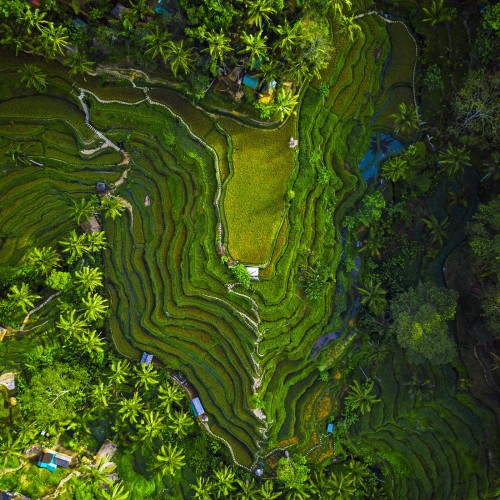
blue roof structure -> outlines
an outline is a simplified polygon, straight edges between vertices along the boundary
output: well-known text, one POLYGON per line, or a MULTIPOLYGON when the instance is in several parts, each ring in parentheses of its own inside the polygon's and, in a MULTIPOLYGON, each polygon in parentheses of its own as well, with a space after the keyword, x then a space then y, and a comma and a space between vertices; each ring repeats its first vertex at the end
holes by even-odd
POLYGON ((333 423, 329 423, 327 427, 327 432, 329 433, 333 433, 334 429, 334 425, 333 423))
POLYGON ((54 472, 57 468, 57 464, 55 462, 56 455, 54 453, 46 452, 45 452, 40 455, 37 465, 41 468, 44 468, 50 471, 50 472, 54 472))
POLYGON ((196 417, 204 414, 206 412, 205 411, 198 396, 190 401, 190 404, 194 413, 196 417))
POLYGON ((242 81, 243 85, 246 85, 254 89, 256 89, 258 85, 259 81, 259 78, 254 76, 245 75, 242 81))

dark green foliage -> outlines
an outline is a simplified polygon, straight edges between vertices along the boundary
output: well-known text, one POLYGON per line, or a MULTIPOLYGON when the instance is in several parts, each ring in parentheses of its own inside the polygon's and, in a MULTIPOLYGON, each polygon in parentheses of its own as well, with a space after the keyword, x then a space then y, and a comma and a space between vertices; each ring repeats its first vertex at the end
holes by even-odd
POLYGON ((419 283, 417 287, 399 295, 391 302, 391 314, 393 321, 391 328, 392 333, 397 336, 397 340, 401 346, 408 350, 409 354, 417 359, 423 357, 433 363, 449 363, 456 355, 456 347, 450 334, 447 322, 455 318, 456 304, 458 295, 455 291, 438 287, 429 283, 419 283))

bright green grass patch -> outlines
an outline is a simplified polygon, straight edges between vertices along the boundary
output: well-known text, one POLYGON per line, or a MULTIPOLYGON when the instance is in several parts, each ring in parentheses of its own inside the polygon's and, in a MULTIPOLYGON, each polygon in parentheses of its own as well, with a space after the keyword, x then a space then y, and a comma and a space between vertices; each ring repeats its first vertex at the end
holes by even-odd
POLYGON ((284 126, 277 130, 269 131, 249 128, 228 119, 221 120, 221 124, 231 135, 233 144, 232 173, 225 185, 223 204, 227 233, 227 250, 232 259, 247 263, 262 265, 268 262, 271 256, 274 242, 281 224, 288 180, 294 167, 294 152, 289 146, 289 138, 294 135, 295 120, 292 116, 284 126))

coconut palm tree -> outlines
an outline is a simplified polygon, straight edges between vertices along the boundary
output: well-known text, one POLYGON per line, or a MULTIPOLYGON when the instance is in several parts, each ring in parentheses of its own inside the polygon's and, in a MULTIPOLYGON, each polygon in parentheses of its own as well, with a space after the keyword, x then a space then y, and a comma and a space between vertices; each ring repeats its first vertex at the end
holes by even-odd
POLYGON ((105 232, 100 231, 98 232, 94 232, 87 234, 86 238, 89 249, 89 252, 94 253, 98 252, 107 247, 106 236, 105 232))
POLYGON ((256 26, 260 29, 262 29, 262 25, 264 21, 271 21, 271 16, 276 13, 276 9, 274 7, 274 0, 246 0, 245 2, 247 18, 247 22, 252 26, 256 26))
POLYGON ((100 489, 100 497, 104 500, 128 500, 130 497, 130 492, 126 490, 121 480, 120 482, 116 482, 111 485, 108 489, 100 489))
POLYGON ((173 41, 169 42, 167 52, 170 68, 175 78, 177 78, 177 76, 180 69, 184 74, 188 74, 193 64, 194 60, 193 49, 190 47, 184 47, 184 40, 176 42, 173 41))
POLYGON ((137 423, 137 419, 142 411, 144 406, 144 404, 141 397, 136 390, 131 398, 124 398, 118 403, 120 407, 118 413, 122 422, 126 421, 132 423, 137 423))
POLYGON ((117 196, 113 196, 108 194, 101 199, 101 207, 104 211, 104 215, 107 217, 111 217, 113 220, 117 217, 121 217, 125 209, 125 205, 122 199, 117 196))
POLYGON ((359 410, 363 414, 367 412, 372 405, 380 401, 372 392, 374 381, 369 379, 362 385, 356 380, 350 385, 348 394, 345 399, 346 404, 353 410, 359 410))
POLYGON ((354 483, 353 479, 350 474, 340 473, 332 473, 328 480, 327 485, 327 491, 331 498, 338 500, 350 500, 356 496, 357 489, 354 483))
POLYGON ((168 57, 169 44, 171 38, 171 34, 164 30, 160 29, 158 25, 154 25, 152 31, 149 31, 147 35, 143 37, 146 47, 144 54, 151 57, 153 60, 160 56, 164 63, 165 63, 168 57))
POLYGON ((28 35, 32 35, 33 31, 42 31, 43 26, 49 22, 45 19, 46 13, 39 9, 32 9, 30 5, 25 5, 23 13, 20 20, 25 30, 28 35))
POLYGON ((174 476, 185 464, 183 450, 179 448, 174 444, 169 443, 166 445, 162 445, 159 452, 156 456, 156 463, 154 467, 158 474, 162 476, 174 476))
POLYGON ((99 333, 95 330, 87 329, 82 332, 79 337, 79 345, 82 351, 86 352, 91 358, 97 360, 102 359, 104 352, 105 343, 104 339, 99 336, 99 333))
POLYGON ((309 77, 316 72, 312 69, 311 69, 304 58, 298 57, 292 60, 288 68, 285 73, 285 78, 293 81, 300 84, 309 77))
POLYGON ((259 490, 259 494, 261 499, 264 500, 273 500, 280 497, 281 496, 281 492, 277 491, 274 490, 274 485, 272 481, 265 481, 261 486, 259 490))
POLYGON ((31 165, 30 161, 26 152, 28 148, 23 145, 17 144, 12 144, 6 152, 5 155, 7 157, 17 166, 27 166, 31 165))
POLYGON ((182 412, 176 412, 171 415, 169 427, 180 439, 188 434, 190 429, 194 424, 193 420, 190 415, 181 411, 182 412))
POLYGON ((87 243, 87 239, 85 234, 77 235, 76 231, 72 230, 68 238, 59 242, 59 243, 63 248, 63 252, 69 254, 68 263, 70 264, 83 256, 83 254, 89 251, 89 248, 87 243))
POLYGON ((138 22, 142 22, 146 20, 148 16, 153 15, 154 11, 150 8, 146 0, 137 0, 136 3, 131 2, 125 14, 129 21, 134 25, 138 22))
POLYGON ((468 199, 466 191, 464 187, 462 187, 457 190, 452 190, 448 191, 448 206, 450 211, 456 206, 461 205, 464 207, 468 207, 468 199))
POLYGON ((214 471, 215 481, 215 486, 217 493, 218 497, 227 498, 230 494, 230 493, 236 489, 235 480, 236 479, 235 472, 227 466, 225 466, 222 468, 214 471))
POLYGON ((276 95, 275 100, 272 104, 273 110, 278 116, 281 122, 292 113, 297 103, 298 99, 298 95, 291 92, 293 91, 288 91, 284 88, 280 88, 276 95))
POLYGON ((151 387, 158 384, 158 373, 151 364, 146 366, 145 364, 141 363, 134 367, 135 381, 135 388, 143 388, 145 392, 151 387))
POLYGON ((78 312, 74 309, 65 314, 67 315, 62 314, 59 316, 59 320, 56 324, 57 328, 70 336, 74 338, 79 338, 80 336, 89 326, 85 320, 82 316, 77 316, 78 312))
POLYGON ((130 378, 131 374, 131 366, 129 360, 119 359, 113 359, 111 365, 111 373, 109 377, 110 382, 116 387, 123 384, 130 378))
MULTIPOLYGON (((79 49, 74 49, 76 50, 69 51, 66 57, 63 61, 64 65, 69 67, 68 72, 69 76, 84 75, 84 74, 92 71, 94 63, 90 62, 85 54, 79 51, 79 49)), ((84 80, 86 79, 84 76, 84 80)))
POLYGON ((236 481, 239 487, 239 492, 238 490, 237 496, 238 500, 251 500, 258 499, 262 498, 253 478, 249 479, 244 479, 246 480, 239 479, 236 481))
POLYGON ((437 244, 439 248, 442 246, 446 238, 447 233, 446 228, 448 223, 449 217, 447 216, 440 221, 433 214, 427 218, 424 218, 423 221, 427 228, 430 236, 432 244, 437 244))
POLYGON ((273 50, 278 50, 283 57, 288 57, 293 53, 295 48, 299 45, 302 40, 303 36, 300 29, 301 25, 297 23, 291 26, 286 18, 282 24, 272 28, 274 32, 278 35, 278 38, 273 45, 273 50))
POLYGON ((452 19, 452 12, 449 8, 444 5, 444 0, 432 0, 431 4, 427 7, 422 7, 422 11, 426 17, 422 21, 429 23, 434 26, 442 22, 449 21, 452 19))
POLYGON ((447 149, 439 153, 439 163, 443 172, 447 174, 448 177, 458 177, 463 175, 466 166, 471 166, 469 153, 465 147, 460 148, 448 143, 447 149))
POLYGON ((205 478, 198 476, 196 479, 196 484, 190 486, 194 492, 193 498, 200 500, 211 500, 215 491, 215 485, 209 478, 205 478))
POLYGON ((403 101, 399 106, 398 112, 394 113, 390 116, 394 122, 394 131, 398 134, 405 135, 409 135, 415 131, 419 129, 418 120, 418 115, 414 107, 408 108, 403 101))
POLYGON ((372 277, 368 279, 364 287, 358 287, 358 291, 361 296, 361 303, 367 306, 372 313, 376 315, 382 315, 387 307, 386 290, 383 289, 380 282, 372 277))
POLYGON ((33 247, 24 255, 24 260, 28 265, 33 266, 43 275, 48 276, 54 267, 59 267, 59 257, 56 251, 50 247, 43 247, 41 248, 33 247))
POLYGON ((105 385, 102 381, 94 385, 91 391, 91 396, 94 406, 98 407, 102 405, 107 408, 108 404, 108 400, 111 394, 111 389, 109 385, 105 385))
POLYGON ((268 49, 267 44, 266 46, 267 37, 262 35, 262 30, 255 34, 251 34, 244 32, 242 33, 241 38, 242 41, 245 46, 239 53, 244 54, 248 54, 248 62, 250 69, 253 69, 255 65, 257 60, 261 61, 264 57, 268 49))
POLYGON ((152 444, 155 438, 159 437, 165 430, 165 425, 164 417, 158 411, 150 410, 145 410, 138 426, 137 441, 140 443, 144 441, 148 444, 152 444))
POLYGON ((22 84, 24 84, 27 89, 32 88, 41 93, 45 92, 47 89, 47 77, 43 70, 39 66, 32 64, 25 64, 16 72, 21 76, 20 80, 22 84))
POLYGON ((108 309, 107 299, 106 299, 97 293, 93 293, 89 291, 86 297, 82 299, 84 314, 85 319, 92 321, 96 321, 103 318, 105 313, 108 309))
POLYGON ((80 224, 84 221, 88 220, 96 213, 97 209, 97 204, 95 199, 91 198, 89 199, 83 198, 78 202, 75 200, 72 201, 72 206, 71 211, 72 215, 77 223, 80 224))
POLYGON ((67 28, 61 25, 55 26, 53 22, 48 22, 39 29, 40 33, 38 40, 40 51, 47 57, 52 59, 59 55, 64 55, 64 50, 69 43, 69 38, 67 34, 67 28))
POLYGON ((219 34, 214 31, 208 33, 205 37, 205 39, 209 46, 208 49, 204 49, 204 51, 208 51, 212 60, 216 64, 222 64, 224 60, 226 55, 233 50, 231 46, 231 39, 223 33, 222 28, 221 28, 219 34))
POLYGON ((342 15, 338 18, 339 26, 340 26, 339 33, 347 33, 351 41, 354 41, 356 35, 357 35, 361 32, 361 28, 359 24, 355 20, 354 14, 350 16, 348 15, 342 15))
POLYGON ((333 9, 334 14, 337 14, 338 16, 342 16, 344 12, 344 9, 348 11, 352 8, 352 4, 351 0, 329 0, 325 3, 327 3, 328 7, 333 9))
POLYGON ((170 412, 172 403, 180 403, 184 398, 184 392, 176 385, 166 382, 159 387, 158 392, 158 398, 161 407, 165 409, 169 414, 170 412))
POLYGON ((15 307, 19 308, 22 312, 27 313, 29 308, 34 308, 34 301, 41 297, 30 292, 28 284, 22 282, 20 286, 16 284, 11 286, 7 298, 13 303, 15 307))
POLYGON ((93 292, 97 288, 103 286, 103 275, 99 268, 93 268, 85 266, 80 270, 75 271, 75 281, 77 285, 78 289, 84 292, 93 292))
POLYGON ((20 460, 23 456, 22 452, 24 447, 22 443, 19 438, 14 438, 13 434, 6 430, 0 434, 0 463, 3 469, 9 460, 14 459, 20 460))
POLYGON ((368 239, 363 246, 359 251, 362 252, 367 252, 371 256, 380 259, 381 251, 384 245, 383 234, 380 229, 378 225, 374 225, 370 227, 368 239))
POLYGON ((382 175, 388 180, 394 183, 401 179, 404 179, 407 175, 409 171, 409 164, 404 157, 400 156, 393 156, 388 159, 382 166, 382 175))

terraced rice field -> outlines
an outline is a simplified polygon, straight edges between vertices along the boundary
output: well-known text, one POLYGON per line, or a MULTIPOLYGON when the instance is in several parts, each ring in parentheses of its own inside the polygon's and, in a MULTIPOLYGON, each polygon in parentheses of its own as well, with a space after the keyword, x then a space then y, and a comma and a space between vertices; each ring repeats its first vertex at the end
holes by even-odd
MULTIPOLYGON (((332 442, 324 438, 325 423, 339 399, 319 377, 320 356, 309 358, 318 337, 340 329, 347 304, 344 280, 336 282, 342 249, 340 232, 343 218, 365 191, 356 163, 369 146, 370 121, 383 101, 382 74, 394 35, 390 39, 383 21, 373 16, 358 20, 363 31, 354 43, 340 36, 334 42, 336 50, 321 82, 331 89, 323 101, 316 81, 305 88, 297 116, 276 132, 263 131, 205 113, 167 90, 151 90, 149 96, 159 104, 144 103, 145 94, 139 89, 120 87, 115 94, 92 78, 86 85, 102 99, 121 99, 125 103, 101 102, 89 96, 91 123, 115 144, 123 143, 131 158, 127 180, 115 191, 133 207, 122 219, 105 223, 110 249, 106 252, 107 290, 112 309, 109 325, 118 351, 137 360, 144 349, 173 369, 181 370, 197 391, 210 418, 210 430, 229 444, 237 461, 247 468, 276 448, 294 445, 296 450, 320 462, 333 455, 332 442), (328 266, 332 278, 318 301, 307 300, 300 286, 298 266, 319 261, 328 266), (268 263, 248 292, 236 283, 217 255, 222 242, 232 258, 255 264, 268 263), (298 131, 299 151, 293 154, 287 140, 298 131), (296 197, 284 208, 286 190, 293 189, 296 197), (310 156, 320 150, 321 161, 312 166, 310 156), (243 199, 262 187, 261 198, 243 199), (328 172, 328 181, 319 182, 321 168, 328 172), (256 201, 261 204, 262 215, 254 213, 256 201), (267 162, 274 151, 277 163, 267 162), (256 398, 265 418, 256 411, 256 398), (223 221, 222 241, 218 222, 223 221)), ((125 168, 119 165, 120 155, 107 147, 89 158, 79 151, 96 147, 100 141, 88 127, 71 84, 54 67, 47 95, 37 96, 7 83, 17 74, 14 64, 0 74, 0 150, 2 193, 0 205, 0 262, 16 261, 28 246, 53 244, 75 226, 67 212, 72 200, 91 195, 96 181, 116 182, 125 168), (4 154, 13 142, 28 146, 29 156, 42 165, 19 167, 9 164, 4 154)), ((379 456, 390 465, 396 486, 409 494, 430 491, 432 480, 442 474, 450 480, 442 486, 443 498, 453 490, 460 470, 481 478, 479 466, 459 464, 450 450, 440 450, 436 435, 449 425, 465 446, 480 446, 485 437, 480 424, 472 431, 475 416, 467 408, 467 403, 453 394, 450 383, 439 407, 412 402, 397 385, 407 369, 397 364, 385 366, 383 404, 360 421, 354 441, 360 449, 379 456), (430 483, 403 479, 406 473, 426 473, 430 483), (411 445, 420 451, 406 455, 403 449, 411 445), (397 461, 387 450, 395 448, 400 451, 397 461), (406 437, 398 444, 395 435, 403 430, 406 437), (432 434, 424 431, 432 419, 432 434)), ((435 375, 448 380, 449 372, 435 375)))

